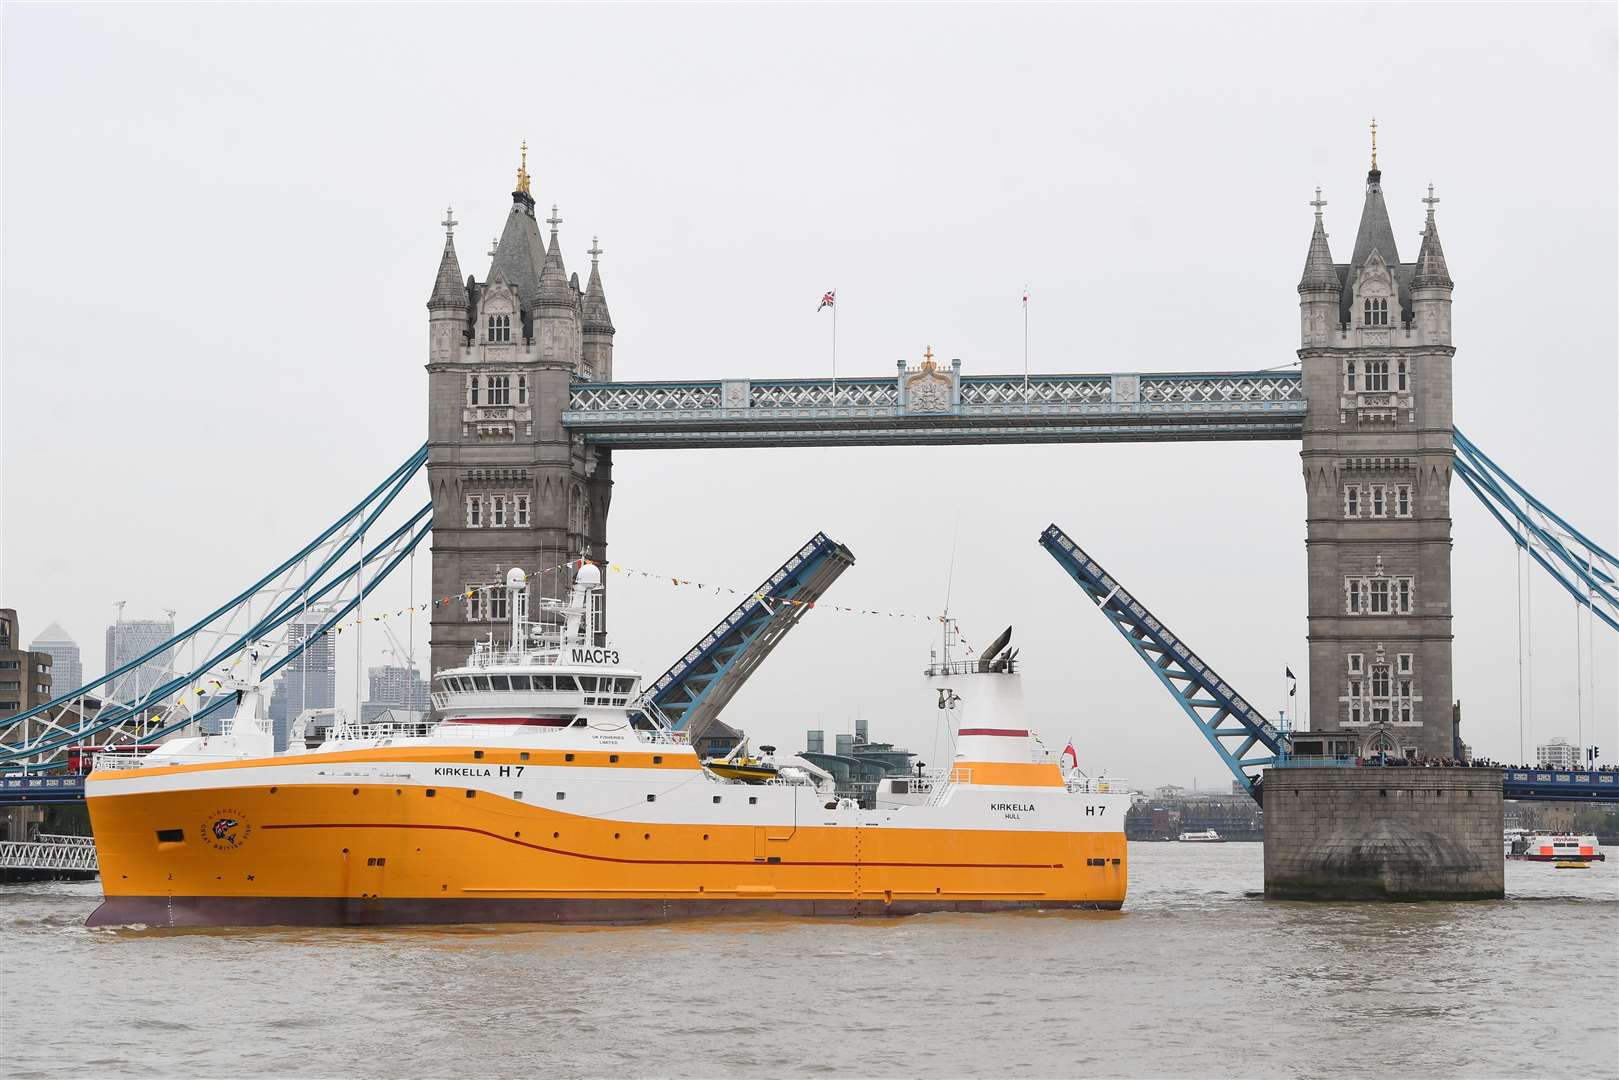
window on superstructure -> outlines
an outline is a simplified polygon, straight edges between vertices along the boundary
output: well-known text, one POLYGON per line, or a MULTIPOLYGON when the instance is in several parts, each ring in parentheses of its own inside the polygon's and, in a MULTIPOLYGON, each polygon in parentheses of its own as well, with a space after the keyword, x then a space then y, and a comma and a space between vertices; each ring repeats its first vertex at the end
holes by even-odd
POLYGON ((487 340, 493 343, 502 343, 511 341, 511 317, 508 313, 500 315, 489 315, 486 320, 487 340))
POLYGON ((489 677, 491 689, 498 692, 505 692, 511 689, 508 676, 504 675, 492 675, 489 677))
POLYGON ((577 677, 580 689, 587 693, 594 693, 597 689, 597 680, 595 676, 582 675, 577 677))
POLYGON ((511 686, 514 691, 529 691, 532 689, 531 684, 531 677, 525 674, 523 675, 514 675, 510 676, 511 686))
POLYGON ((528 495, 519 495, 514 497, 514 525, 520 527, 528 526, 530 522, 530 501, 528 495))
POLYGON ((488 405, 493 406, 506 406, 510 404, 510 375, 490 375, 488 379, 488 405))
POLYGON ((483 675, 478 675, 472 677, 474 689, 481 692, 489 692, 491 688, 489 676, 483 675))
POLYGON ((573 676, 569 675, 555 675, 556 690, 564 692, 576 692, 578 688, 573 676))
POLYGON ((555 688, 553 677, 549 675, 536 675, 532 677, 534 691, 553 691, 555 688))
POLYGON ((1387 360, 1382 361, 1367 361, 1366 368, 1366 389, 1370 392, 1386 392, 1389 388, 1389 365, 1387 360))

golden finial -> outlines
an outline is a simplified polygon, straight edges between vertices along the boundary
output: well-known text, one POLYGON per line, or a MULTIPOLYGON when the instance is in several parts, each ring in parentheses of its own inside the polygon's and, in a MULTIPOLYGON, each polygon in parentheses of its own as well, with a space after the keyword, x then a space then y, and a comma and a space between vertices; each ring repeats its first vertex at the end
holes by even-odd
POLYGON ((1371 169, 1374 171, 1378 169, 1377 158, 1377 122, 1374 116, 1371 120, 1370 126, 1371 138, 1371 169))
POLYGON ((517 178, 516 191, 527 195, 530 191, 530 177, 526 169, 526 138, 520 145, 521 158, 517 178))

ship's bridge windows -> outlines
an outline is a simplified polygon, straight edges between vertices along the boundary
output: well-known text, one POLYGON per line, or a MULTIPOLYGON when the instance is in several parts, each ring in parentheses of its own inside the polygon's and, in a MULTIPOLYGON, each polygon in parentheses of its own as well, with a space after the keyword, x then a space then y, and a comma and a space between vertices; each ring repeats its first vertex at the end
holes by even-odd
POLYGON ((512 675, 509 677, 511 682, 511 688, 515 691, 527 691, 531 690, 531 677, 525 674, 523 675, 512 675))
POLYGON ((575 680, 574 676, 568 675, 555 675, 555 690, 563 692, 577 692, 579 688, 575 680))
POLYGON ((509 677, 505 675, 492 675, 488 677, 490 684, 490 689, 499 692, 504 692, 512 689, 509 681, 509 677))
POLYGON ((484 675, 470 676, 474 689, 478 691, 488 692, 491 689, 489 676, 484 675))
POLYGON ((535 675, 531 677, 532 679, 533 689, 536 691, 552 691, 556 689, 553 676, 547 675, 535 675))
POLYGON ((633 692, 635 679, 627 677, 620 677, 615 680, 614 691, 619 694, 628 694, 633 692))
POLYGON ((597 678, 594 676, 582 675, 577 677, 581 689, 587 693, 594 693, 597 689, 597 678))

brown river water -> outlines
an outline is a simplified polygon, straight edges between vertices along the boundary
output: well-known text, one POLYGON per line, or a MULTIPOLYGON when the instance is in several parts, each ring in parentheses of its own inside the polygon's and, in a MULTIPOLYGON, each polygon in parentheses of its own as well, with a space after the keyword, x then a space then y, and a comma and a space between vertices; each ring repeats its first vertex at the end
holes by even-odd
POLYGON ((1263 901, 1260 844, 1191 845, 1133 843, 1130 897, 1121 913, 940 914, 890 920, 730 919, 635 927, 174 931, 84 929, 100 893, 95 882, 0 886, 0 1077, 198 1076, 529 1077, 592 1076, 1167 1076, 1390 1077, 1619 1076, 1619 850, 1585 871, 1509 862, 1506 901, 1462 904, 1312 904, 1263 901))

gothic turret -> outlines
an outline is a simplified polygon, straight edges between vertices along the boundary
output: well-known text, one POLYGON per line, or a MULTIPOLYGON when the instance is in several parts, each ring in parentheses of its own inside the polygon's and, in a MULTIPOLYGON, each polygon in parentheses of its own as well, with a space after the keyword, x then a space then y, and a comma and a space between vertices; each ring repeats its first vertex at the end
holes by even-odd
POLYGON ((463 343, 468 317, 468 298, 466 286, 462 282, 453 236, 454 221, 452 209, 448 208, 443 224, 446 230, 445 244, 432 293, 428 301, 430 338, 430 362, 449 360, 463 343))
POLYGON ((1427 215, 1420 249, 1411 283, 1413 322, 1423 344, 1450 345, 1451 305, 1454 284, 1451 278, 1437 231, 1434 208, 1438 201, 1430 183, 1427 197, 1423 200, 1427 205, 1427 215))
POLYGON ((561 220, 554 205, 551 217, 546 220, 551 227, 551 236, 540 278, 534 308, 534 332, 541 360, 576 367, 580 360, 578 294, 569 284, 561 253, 558 229, 561 220))
POLYGON ((614 328, 606 300, 599 267, 599 258, 602 253, 598 238, 594 238, 590 254, 592 259, 590 275, 581 306, 582 319, 584 376, 593 381, 611 381, 614 328))
POLYGON ((1330 344, 1330 336, 1339 324, 1341 282, 1332 258, 1323 220, 1322 209, 1327 203, 1321 199, 1321 189, 1316 188, 1316 198, 1310 203, 1315 211, 1315 221, 1304 271, 1298 286, 1301 314, 1301 344, 1305 347, 1321 347, 1330 344))
POLYGON ((522 155, 512 196, 513 202, 500 239, 493 254, 490 277, 499 270, 516 291, 524 309, 530 308, 536 297, 546 254, 546 249, 535 219, 535 201, 531 192, 531 179, 526 169, 526 141, 521 150, 522 155))

